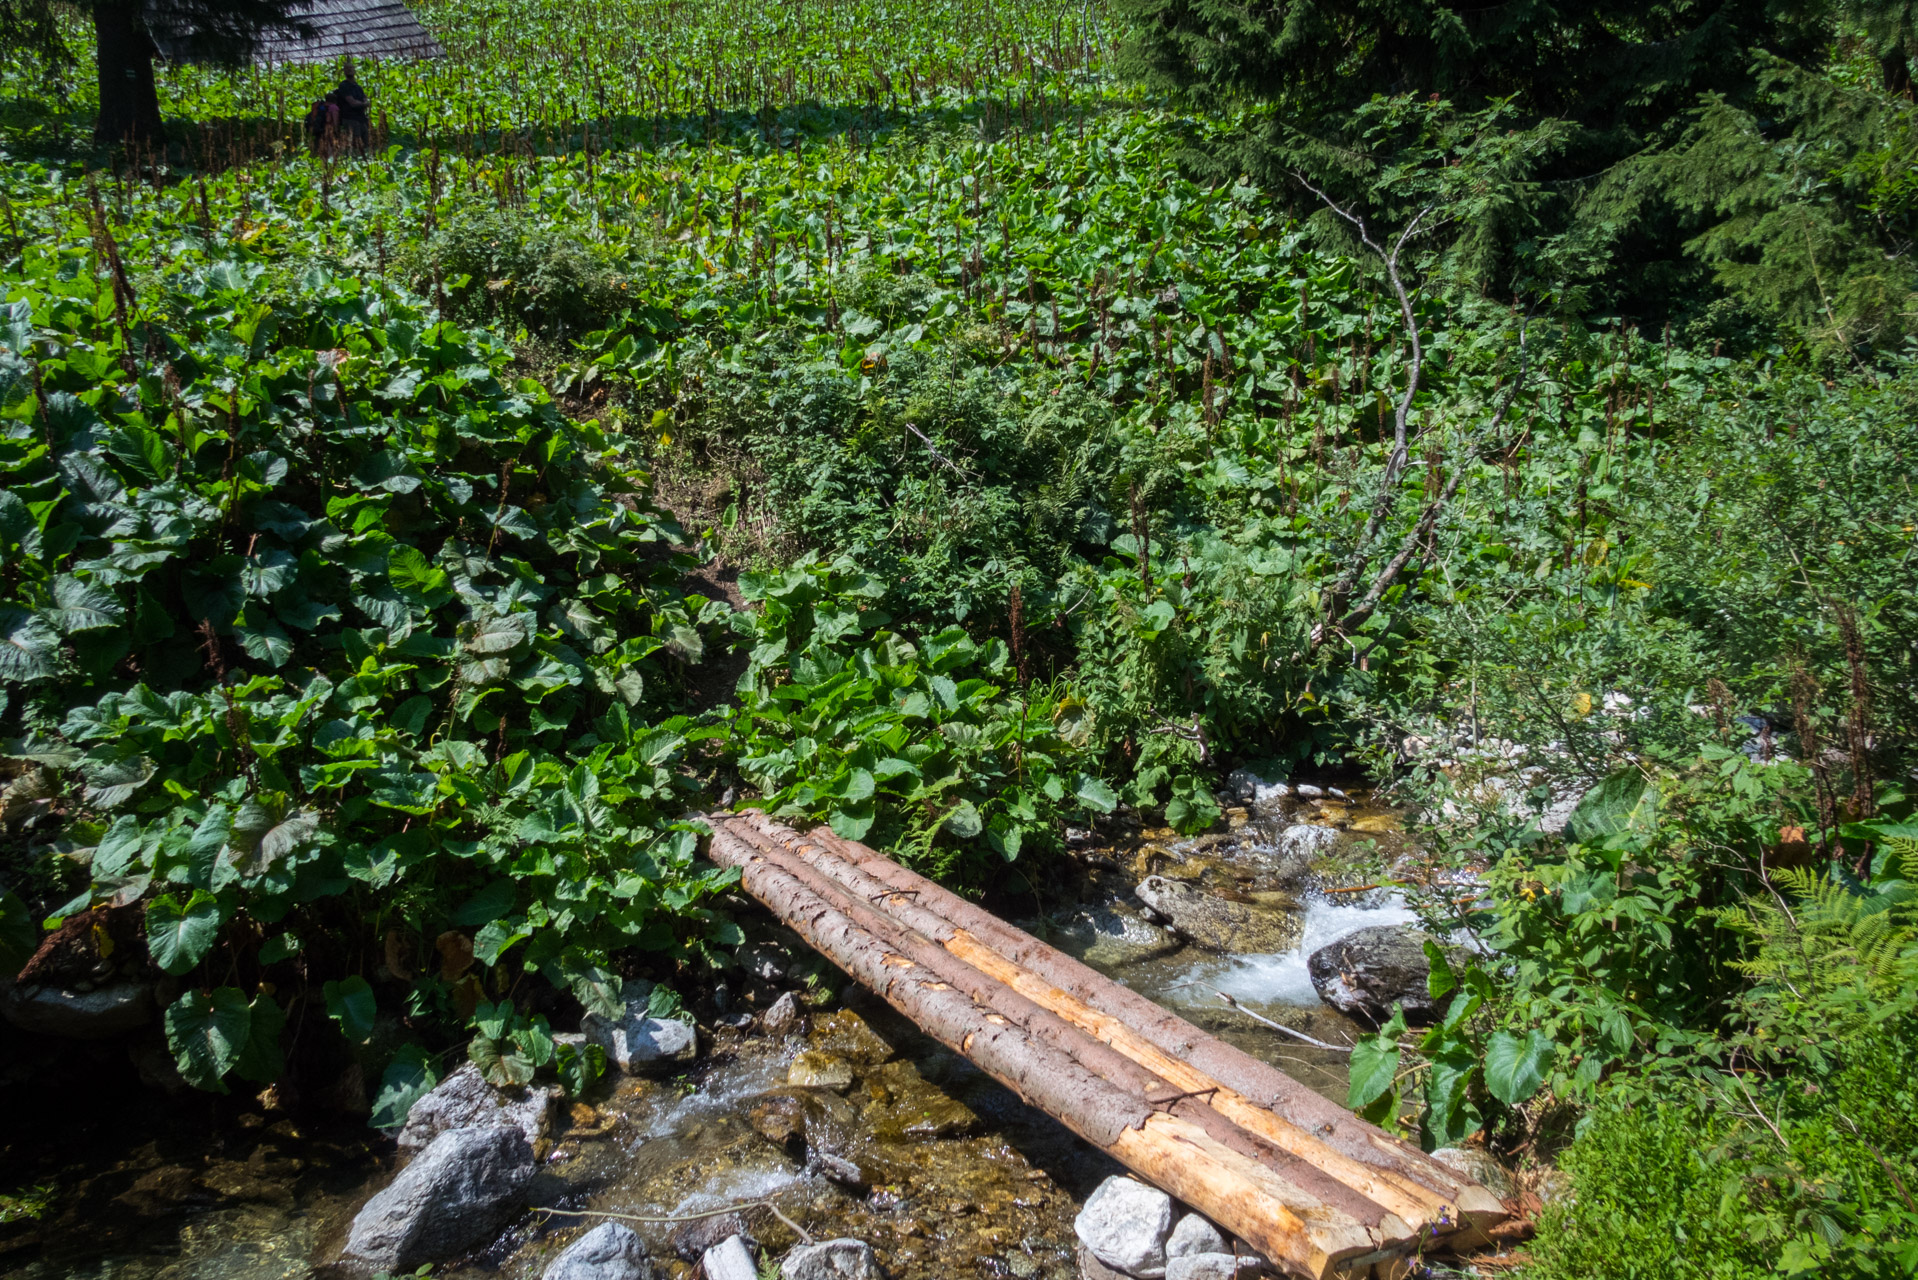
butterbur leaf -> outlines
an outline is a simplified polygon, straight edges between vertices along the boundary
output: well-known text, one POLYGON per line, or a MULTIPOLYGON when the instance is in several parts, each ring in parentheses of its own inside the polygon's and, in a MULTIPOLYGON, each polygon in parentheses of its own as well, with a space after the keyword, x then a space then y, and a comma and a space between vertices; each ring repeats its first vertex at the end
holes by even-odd
POLYGON ((1469 1105, 1469 1083, 1478 1065, 1470 1054, 1461 1050, 1438 1055, 1430 1061, 1426 1079, 1423 1125, 1429 1149, 1453 1145, 1479 1126, 1476 1109, 1469 1105))
POLYGON ((499 920, 512 910, 517 896, 513 880, 503 878, 494 881, 459 907, 452 915, 452 923, 465 926, 476 926, 499 920))
POLYGON ((483 1034, 474 1036, 468 1045, 468 1056, 475 1063, 484 1079, 497 1088, 508 1088, 521 1086, 531 1081, 535 1068, 531 1060, 516 1044, 509 1042, 503 1045, 501 1041, 483 1034))
POLYGON ((170 895, 160 897, 147 904, 146 921, 149 951, 155 963, 167 974, 180 977, 194 968, 213 946, 222 923, 222 913, 213 896, 196 889, 184 905, 170 895))
POLYGON ((1095 813, 1109 814, 1118 807, 1118 796, 1105 781, 1089 774, 1080 774, 1075 797, 1085 808, 1095 813))
POLYGON ((18 971, 31 956, 39 941, 39 930, 25 902, 11 890, 0 892, 0 968, 10 975, 18 971))
POLYGON ((293 643, 287 632, 272 618, 264 617, 256 624, 241 624, 235 629, 243 650, 250 656, 275 668, 285 665, 293 654, 293 643))
POLYGON ((52 620, 66 634, 118 627, 124 623, 125 611, 117 595, 111 588, 69 575, 63 575, 54 580, 53 591, 56 606, 52 613, 52 620))
POLYGON ((85 798, 89 804, 101 809, 113 808, 123 803, 152 778, 157 770, 154 761, 137 755, 126 758, 94 761, 90 759, 82 764, 82 772, 86 781, 85 798))
POLYGON ((1387 1093, 1396 1077, 1400 1064, 1400 1051, 1395 1039, 1382 1034, 1361 1039, 1351 1051, 1347 1107, 1355 1109, 1364 1107, 1387 1093))
POLYGON ((285 1013, 269 995, 261 994, 254 999, 250 1008, 250 1021, 248 1038, 232 1069, 247 1080, 263 1084, 271 1083, 281 1075, 285 1067, 279 1039, 285 1024, 285 1013))
POLYGON ((195 1088, 222 1093, 229 1092, 222 1079, 238 1062, 253 1032, 253 1009, 243 992, 234 987, 221 987, 209 992, 190 989, 166 1010, 164 1021, 166 1037, 182 1077, 195 1088))
POLYGON ((1534 1029, 1522 1040, 1505 1031, 1494 1032, 1487 1040, 1484 1063, 1484 1076, 1487 1089, 1503 1103, 1514 1107, 1528 1100, 1540 1087, 1550 1070, 1556 1054, 1556 1043, 1541 1030, 1534 1029))
POLYGON ((412 1106, 440 1081, 435 1057, 418 1044, 407 1044, 398 1050, 384 1072, 380 1088, 373 1102, 369 1124, 375 1128, 390 1130, 402 1127, 412 1106))
POLYGON ((586 1011, 609 1020, 616 1020, 623 1015, 624 1007, 620 997, 620 981, 617 976, 599 965, 589 962, 577 962, 565 966, 569 987, 586 1011))
POLYGON ((0 680, 20 683, 51 678, 58 672, 57 659, 60 637, 57 631, 39 614, 12 605, 0 606, 0 680))
POLYGON ((947 814, 943 824, 946 830, 960 839, 972 839, 980 835, 983 829, 983 821, 978 810, 970 801, 962 800, 947 814))
POLYGON ((1442 998, 1457 987, 1458 980, 1443 949, 1435 942, 1428 939, 1423 944, 1423 949, 1428 961, 1429 969, 1427 983, 1428 995, 1435 999, 1442 998))
POLYGON ((1592 845, 1609 836, 1624 834, 1648 834, 1655 828, 1659 798, 1657 788, 1637 769, 1627 768, 1609 776, 1585 794, 1567 820, 1566 833, 1574 842, 1592 845))
POLYGON ((373 992, 364 977, 354 975, 342 980, 324 983, 323 994, 328 1015, 337 1023, 348 1040, 357 1043, 365 1043, 370 1039, 374 1029, 377 1010, 373 992))
POLYGON ((842 805, 833 811, 829 819, 830 828, 843 839, 858 841, 863 839, 870 830, 875 820, 875 806, 869 801, 842 805))
POLYGON ((388 574, 393 586, 402 596, 435 608, 452 598, 451 581, 446 571, 433 565, 418 548, 396 543, 389 551, 388 574))
POLYGON ((582 1044, 561 1043, 556 1046, 556 1071, 570 1095, 578 1098, 605 1073, 606 1061, 604 1049, 596 1043, 587 1042, 582 1044))

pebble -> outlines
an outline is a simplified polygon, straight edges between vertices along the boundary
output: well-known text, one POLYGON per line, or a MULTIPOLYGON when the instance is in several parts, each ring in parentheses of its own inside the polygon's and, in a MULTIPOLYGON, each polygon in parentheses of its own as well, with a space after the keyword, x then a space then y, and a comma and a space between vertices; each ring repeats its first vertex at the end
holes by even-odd
POLYGON ((1166 1252, 1168 1259, 1198 1254, 1228 1252, 1227 1242, 1215 1226, 1201 1215, 1194 1213, 1181 1218, 1173 1230, 1166 1244, 1166 1252))
POLYGON ((702 1256, 701 1265, 707 1280, 758 1280, 758 1271, 751 1248, 743 1236, 733 1235, 707 1250, 702 1256))
POLYGON ((839 1057, 815 1050, 806 1050, 796 1055, 788 1069, 788 1084, 793 1086, 824 1088, 841 1091, 849 1087, 854 1079, 851 1064, 839 1057))
POLYGON ((1160 1190, 1128 1177, 1112 1176, 1095 1189, 1074 1221, 1075 1232, 1091 1253, 1113 1269, 1142 1280, 1158 1280, 1166 1274, 1166 1246, 1173 1227, 1173 1205, 1170 1197, 1160 1190))

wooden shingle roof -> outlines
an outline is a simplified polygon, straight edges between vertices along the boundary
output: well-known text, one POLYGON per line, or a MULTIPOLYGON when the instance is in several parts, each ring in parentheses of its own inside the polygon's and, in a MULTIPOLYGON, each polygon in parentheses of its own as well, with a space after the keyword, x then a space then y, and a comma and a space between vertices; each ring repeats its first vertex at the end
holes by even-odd
MULTIPOLYGON (((401 0, 308 0, 294 7, 289 16, 307 30, 306 34, 291 30, 267 30, 252 40, 251 60, 260 64, 332 62, 344 57, 380 59, 442 57, 444 50, 401 0)), ((192 61, 199 53, 194 22, 165 0, 148 0, 147 24, 162 57, 192 61)))

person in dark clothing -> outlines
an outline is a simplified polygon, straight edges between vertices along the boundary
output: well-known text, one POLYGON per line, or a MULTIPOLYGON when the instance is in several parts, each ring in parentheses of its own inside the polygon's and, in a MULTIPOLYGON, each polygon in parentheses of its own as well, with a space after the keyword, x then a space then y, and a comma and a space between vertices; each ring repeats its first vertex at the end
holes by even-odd
POLYGON ((365 154, 370 142, 369 97, 357 80, 350 58, 345 64, 343 80, 329 97, 339 108, 339 132, 355 150, 365 154))

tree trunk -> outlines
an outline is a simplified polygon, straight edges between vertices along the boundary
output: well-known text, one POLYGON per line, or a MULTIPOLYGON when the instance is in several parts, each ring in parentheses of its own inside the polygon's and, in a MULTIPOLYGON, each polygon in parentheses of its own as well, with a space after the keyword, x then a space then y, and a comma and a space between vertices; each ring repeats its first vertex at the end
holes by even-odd
POLYGON ((163 141, 164 135, 152 63, 152 43, 143 23, 139 0, 95 0, 94 13, 100 106, 95 128, 95 141, 145 144, 163 141))

